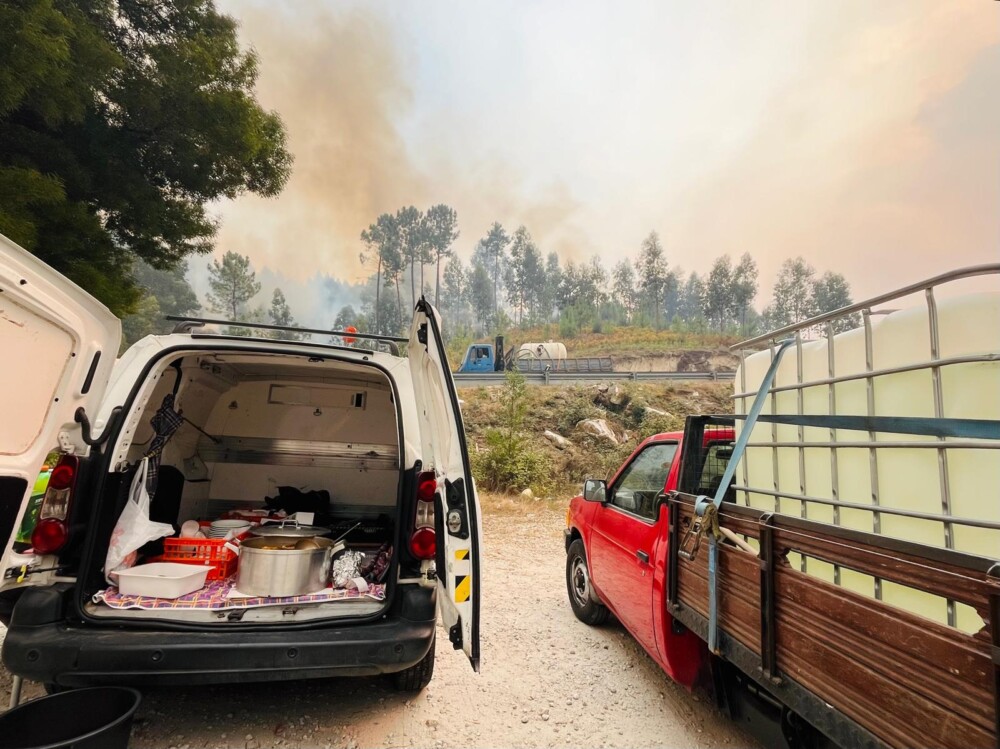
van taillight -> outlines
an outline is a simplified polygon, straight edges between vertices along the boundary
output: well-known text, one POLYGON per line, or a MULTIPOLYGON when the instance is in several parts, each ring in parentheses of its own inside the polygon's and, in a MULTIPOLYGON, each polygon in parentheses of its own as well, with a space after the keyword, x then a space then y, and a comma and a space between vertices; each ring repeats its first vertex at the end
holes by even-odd
POLYGON ((436 553, 436 535, 433 529, 429 528, 422 528, 414 531, 410 539, 410 550, 414 557, 418 559, 425 560, 433 559, 436 553))
POLYGON ((31 534, 31 542, 34 552, 41 554, 51 554, 60 551, 68 540, 68 528, 65 522, 51 518, 39 520, 31 534))
POLYGON ((54 553, 63 548, 69 536, 67 519, 79 469, 79 458, 71 454, 61 457, 56 467, 52 470, 39 513, 39 519, 31 535, 32 546, 36 552, 44 554, 54 553))
POLYGON ((434 558, 436 550, 436 543, 434 505, 434 501, 437 490, 437 481, 434 472, 424 472, 418 475, 415 507, 414 528, 409 541, 410 551, 415 558, 422 560, 428 560, 434 558))

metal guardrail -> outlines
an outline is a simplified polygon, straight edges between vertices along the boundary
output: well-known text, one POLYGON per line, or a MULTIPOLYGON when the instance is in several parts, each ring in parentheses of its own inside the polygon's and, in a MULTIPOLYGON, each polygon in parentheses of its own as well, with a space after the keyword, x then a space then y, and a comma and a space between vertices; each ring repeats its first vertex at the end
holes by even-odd
MULTIPOLYGON (((562 385, 579 384, 591 382, 628 381, 644 381, 648 382, 667 381, 713 381, 728 382, 734 379, 736 373, 730 372, 615 372, 593 373, 559 373, 547 372, 539 373, 527 372, 522 374, 528 385, 562 385)), ((505 381, 505 372, 483 374, 479 373, 452 373, 456 387, 482 387, 503 385, 505 381)))

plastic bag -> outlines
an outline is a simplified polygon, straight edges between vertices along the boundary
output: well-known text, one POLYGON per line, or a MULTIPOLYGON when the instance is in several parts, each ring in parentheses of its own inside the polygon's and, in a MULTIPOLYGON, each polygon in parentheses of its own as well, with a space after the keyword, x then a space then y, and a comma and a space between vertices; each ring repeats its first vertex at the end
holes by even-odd
POLYGON ((153 522, 149 518, 150 499, 147 488, 148 458, 144 458, 140 463, 132 482, 128 499, 112 533, 104 569, 106 580, 111 584, 116 584, 117 570, 131 568, 135 563, 138 549, 151 541, 174 534, 174 528, 171 524, 153 522))

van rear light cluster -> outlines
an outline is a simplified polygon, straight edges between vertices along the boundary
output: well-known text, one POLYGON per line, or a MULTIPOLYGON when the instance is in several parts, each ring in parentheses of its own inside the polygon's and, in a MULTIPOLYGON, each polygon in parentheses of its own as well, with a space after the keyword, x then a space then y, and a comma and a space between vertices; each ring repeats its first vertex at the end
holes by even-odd
POLYGON ((31 539, 32 548, 38 553, 49 554, 57 552, 64 547, 69 537, 68 518, 79 469, 79 457, 71 455, 66 455, 61 457, 56 467, 52 470, 39 513, 39 519, 32 532, 31 539))
POLYGON ((437 491, 437 480, 434 472, 423 472, 418 475, 415 507, 414 528, 409 541, 410 552, 416 558, 422 560, 429 560, 434 558, 436 550, 435 515, 434 502, 437 491))

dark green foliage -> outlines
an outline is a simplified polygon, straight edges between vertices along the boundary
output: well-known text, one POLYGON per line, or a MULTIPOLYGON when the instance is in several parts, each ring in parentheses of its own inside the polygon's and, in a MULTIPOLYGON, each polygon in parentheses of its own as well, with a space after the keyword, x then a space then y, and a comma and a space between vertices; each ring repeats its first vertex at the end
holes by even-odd
POLYGON ((134 281, 139 287, 141 296, 136 311, 122 319, 124 348, 147 335, 169 333, 176 324, 165 319, 169 315, 192 315, 200 310, 198 299, 185 278, 187 265, 183 261, 171 270, 159 270, 139 260, 133 268, 134 281))
MULTIPOLYGON (((824 314, 850 305, 852 302, 849 284, 841 274, 826 271, 813 285, 813 307, 816 314, 824 314)), ((855 313, 834 322, 834 333, 845 331, 862 324, 860 313, 855 313)))
POLYGON ((120 314, 133 309, 142 295, 131 271, 136 257, 157 268, 170 268, 187 255, 210 251, 217 224, 206 212, 207 203, 249 191, 269 197, 279 192, 292 165, 279 117, 260 108, 254 97, 257 55, 239 48, 234 19, 218 12, 212 0, 19 0, 0 5, 0 231, 76 281, 120 314))

